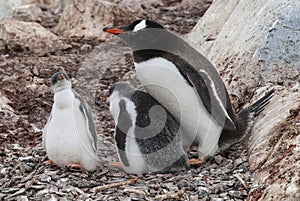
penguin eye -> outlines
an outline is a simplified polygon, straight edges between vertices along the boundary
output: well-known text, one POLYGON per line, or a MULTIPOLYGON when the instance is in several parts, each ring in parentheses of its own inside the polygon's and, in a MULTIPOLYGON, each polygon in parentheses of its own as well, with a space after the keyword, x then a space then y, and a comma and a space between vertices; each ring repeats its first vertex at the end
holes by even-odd
POLYGON ((147 27, 146 22, 146 20, 143 20, 141 21, 137 24, 134 26, 133 33, 135 33, 141 30, 146 28, 147 27))

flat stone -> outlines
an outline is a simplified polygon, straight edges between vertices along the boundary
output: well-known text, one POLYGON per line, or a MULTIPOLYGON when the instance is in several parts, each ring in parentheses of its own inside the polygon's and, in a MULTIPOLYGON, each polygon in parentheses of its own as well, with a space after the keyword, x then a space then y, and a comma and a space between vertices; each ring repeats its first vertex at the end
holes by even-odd
POLYGON ((54 52, 66 49, 71 47, 64 43, 54 34, 37 23, 33 22, 22 22, 17 20, 6 18, 2 18, 4 19, 0 19, 0 28, 1 36, 3 40, 0 41, 0 50, 12 50, 17 52, 30 53, 35 53, 38 55, 42 56, 48 53, 54 52))

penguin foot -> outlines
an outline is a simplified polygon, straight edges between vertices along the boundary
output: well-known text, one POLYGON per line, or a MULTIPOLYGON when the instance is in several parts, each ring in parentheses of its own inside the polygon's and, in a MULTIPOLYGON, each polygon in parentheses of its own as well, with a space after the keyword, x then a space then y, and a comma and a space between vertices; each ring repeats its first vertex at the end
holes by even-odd
POLYGON ((83 170, 82 166, 79 164, 74 164, 76 163, 72 164, 68 164, 67 167, 68 169, 73 170, 83 170))
POLYGON ((42 163, 47 166, 54 165, 53 161, 51 160, 47 160, 42 163))
POLYGON ((193 158, 188 160, 189 165, 192 166, 198 166, 204 163, 205 161, 205 157, 201 157, 199 158, 193 158))
POLYGON ((110 162, 109 165, 109 167, 114 167, 119 169, 124 170, 124 166, 119 162, 110 162))

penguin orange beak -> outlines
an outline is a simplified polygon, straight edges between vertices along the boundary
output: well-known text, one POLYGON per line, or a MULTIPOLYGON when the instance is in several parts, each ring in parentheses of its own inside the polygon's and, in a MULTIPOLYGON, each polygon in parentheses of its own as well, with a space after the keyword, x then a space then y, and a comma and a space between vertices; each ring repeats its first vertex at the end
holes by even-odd
POLYGON ((116 35, 120 34, 125 33, 125 31, 119 28, 115 27, 108 26, 108 27, 103 28, 103 31, 109 33, 116 35))

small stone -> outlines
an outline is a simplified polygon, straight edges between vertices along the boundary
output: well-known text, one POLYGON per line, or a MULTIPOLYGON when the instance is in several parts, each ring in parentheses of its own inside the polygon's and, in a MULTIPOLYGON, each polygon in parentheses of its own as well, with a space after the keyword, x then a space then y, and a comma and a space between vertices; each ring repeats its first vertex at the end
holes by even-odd
POLYGON ((43 174, 42 176, 41 174, 40 181, 49 183, 51 181, 51 177, 49 175, 45 174, 43 174))
POLYGON ((206 186, 206 182, 199 180, 197 182, 196 180, 196 185, 199 186, 205 187, 206 186))
POLYGON ((208 195, 208 189, 204 187, 199 187, 198 190, 198 194, 199 198, 203 198, 208 195))
POLYGON ((218 155, 214 157, 214 161, 215 160, 217 164, 221 164, 223 160, 223 157, 220 155, 218 155))
POLYGON ((230 187, 234 186, 236 182, 233 180, 229 180, 231 181, 226 181, 225 185, 230 187))
POLYGON ((5 176, 7 173, 7 168, 3 168, 0 170, 0 174, 5 176))
POLYGON ((80 47, 80 51, 85 52, 91 51, 92 50, 92 46, 88 44, 84 44, 80 47))
POLYGON ((223 199, 221 198, 212 198, 211 201, 223 201, 223 199))
POLYGON ((191 201, 198 201, 198 195, 191 195, 190 198, 191 201))
POLYGON ((49 192, 51 193, 55 193, 59 190, 58 189, 56 186, 52 186, 49 188, 49 192))
POLYGON ((35 166, 34 163, 26 163, 24 164, 25 172, 32 172, 33 171, 35 166))
POLYGON ((244 162, 242 158, 236 158, 238 159, 234 160, 234 164, 237 166, 244 162))
POLYGON ((37 190, 41 190, 45 188, 45 186, 43 185, 32 185, 31 188, 37 190))
POLYGON ((178 187, 172 183, 166 183, 165 186, 171 191, 177 192, 178 191, 178 187))
POLYGON ((52 197, 47 200, 49 201, 58 201, 58 199, 53 195, 50 196, 52 197))
POLYGON ((33 156, 27 156, 25 157, 19 157, 19 161, 33 161, 33 156))
POLYGON ((243 173, 245 171, 242 169, 237 169, 233 171, 234 175, 236 173, 243 173))
POLYGON ((16 201, 28 201, 29 200, 27 196, 18 196, 16 199, 16 201))
POLYGON ((61 179, 60 179, 56 182, 56 186, 60 189, 66 187, 68 185, 65 180, 61 179))
POLYGON ((229 191, 229 195, 235 198, 243 198, 243 197, 239 191, 229 191))
POLYGON ((22 194, 26 192, 25 188, 23 188, 14 193, 6 197, 7 199, 15 197, 22 194))

